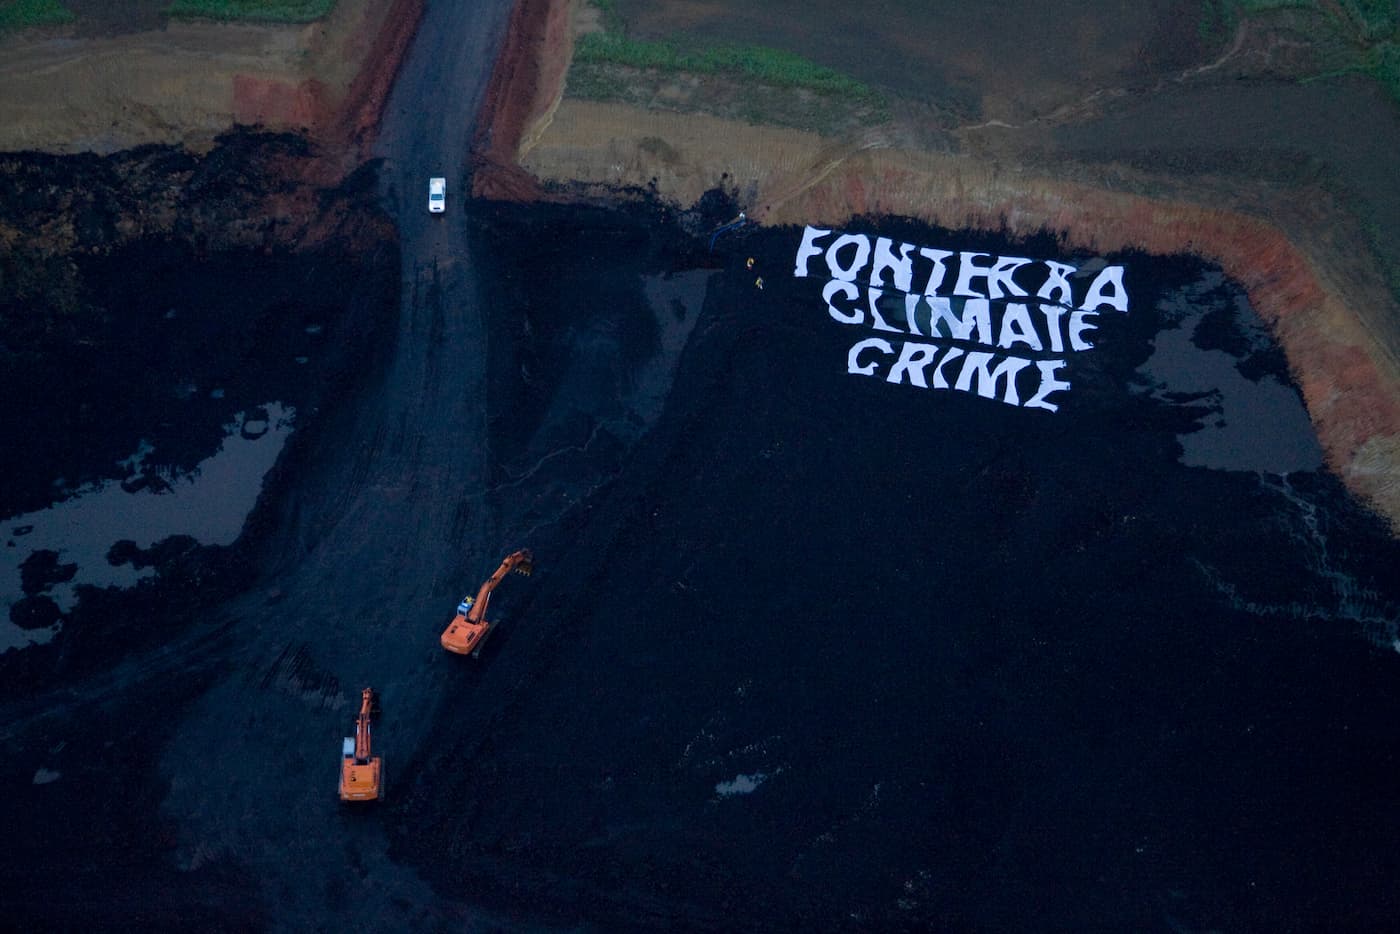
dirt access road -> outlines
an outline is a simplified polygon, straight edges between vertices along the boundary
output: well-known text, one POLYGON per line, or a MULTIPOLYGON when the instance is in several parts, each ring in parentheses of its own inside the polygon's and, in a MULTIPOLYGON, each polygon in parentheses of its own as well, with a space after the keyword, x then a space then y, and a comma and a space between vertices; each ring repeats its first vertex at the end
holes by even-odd
POLYGON ((163 811, 178 833, 180 860, 188 869, 228 861, 256 879, 257 900, 276 925, 299 930, 354 924, 378 931, 443 923, 436 899, 413 873, 388 861, 380 822, 386 812, 347 815, 334 799, 336 732, 348 724, 359 688, 370 684, 383 695, 384 714, 378 728, 391 790, 410 779, 398 771, 437 712, 443 682, 464 674, 436 645, 436 626, 502 547, 483 508, 450 508, 484 485, 488 463, 483 398, 485 348, 460 197, 474 114, 501 39, 509 3, 492 3, 430 3, 388 103, 379 138, 384 205, 398 218, 403 260, 401 322, 387 376, 344 410, 343 424, 329 426, 314 470, 286 502, 279 565, 261 588, 228 609, 227 644, 217 651, 233 658, 179 726, 162 759, 161 771, 171 784, 163 811), (426 179, 438 173, 449 178, 449 212, 440 218, 426 213, 426 179))

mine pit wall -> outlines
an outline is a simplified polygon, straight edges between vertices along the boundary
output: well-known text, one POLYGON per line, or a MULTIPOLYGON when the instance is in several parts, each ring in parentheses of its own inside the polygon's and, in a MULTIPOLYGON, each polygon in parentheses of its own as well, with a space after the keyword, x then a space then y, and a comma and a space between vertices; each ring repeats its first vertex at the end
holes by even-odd
POLYGON ((540 195, 535 179, 519 166, 521 148, 538 140, 548 127, 562 98, 566 74, 572 57, 572 4, 559 0, 516 0, 507 27, 504 41, 487 86, 473 144, 472 193, 474 197, 509 200, 532 200, 540 195))
POLYGON ((421 19, 424 0, 341 0, 325 22, 303 27, 300 45, 305 48, 312 77, 288 78, 250 73, 233 75, 231 123, 281 130, 305 131, 330 150, 343 151, 346 167, 368 156, 373 134, 399 66, 421 19))
POLYGON ((951 229, 1001 230, 1014 238, 1055 231, 1069 249, 1105 254, 1132 248, 1157 255, 1192 254, 1217 264, 1245 289, 1254 308, 1273 329, 1299 385, 1331 470, 1400 532, 1400 340, 1392 331, 1400 310, 1375 269, 1341 271, 1335 259, 1260 217, 1212 206, 1207 193, 1162 199, 998 168, 963 157, 883 148, 878 136, 848 143, 794 130, 749 125, 701 115, 651 112, 616 104, 561 99, 569 55, 568 0, 519 0, 482 116, 473 191, 479 196, 516 200, 568 197, 613 197, 627 189, 654 191, 661 198, 687 206, 718 184, 736 191, 752 218, 764 224, 837 226, 858 215, 901 215, 951 229))

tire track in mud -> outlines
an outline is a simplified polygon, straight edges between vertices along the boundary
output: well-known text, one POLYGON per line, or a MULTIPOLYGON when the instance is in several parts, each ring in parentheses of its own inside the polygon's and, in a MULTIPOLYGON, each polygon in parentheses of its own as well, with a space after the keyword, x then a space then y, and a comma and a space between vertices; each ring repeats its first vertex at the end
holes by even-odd
POLYGON ((449 213, 430 217, 423 202, 429 175, 464 175, 471 125, 503 30, 508 3, 430 5, 388 101, 379 140, 381 199, 398 221, 403 261, 399 323, 381 383, 365 389, 323 433, 315 459, 283 513, 297 520, 278 534, 300 541, 299 554, 229 609, 227 665, 174 733, 160 768, 172 787, 161 812, 178 827, 178 862, 224 858, 250 869, 261 885, 249 900, 276 907, 275 925, 289 929, 333 926, 343 921, 384 930, 421 926, 427 916, 462 921, 461 907, 436 900, 416 875, 389 862, 382 830, 389 808, 349 815, 335 798, 339 738, 349 726, 344 693, 371 684, 382 697, 383 715, 375 726, 391 790, 441 704, 441 681, 453 674, 439 663, 434 628, 443 614, 440 581, 480 562, 489 517, 466 496, 484 486, 489 464, 481 389, 485 381, 485 343, 461 206, 449 184, 449 213), (262 595, 273 582, 282 597, 270 606, 262 595), (213 772, 226 777, 214 787, 200 778, 213 772), (415 920, 401 905, 423 906, 415 920))
MULTIPOLYGON (((500 836, 501 815, 531 810, 531 794, 510 794, 497 771, 540 695, 559 691, 562 662, 583 639, 591 621, 578 611, 609 591, 617 569, 635 563, 635 542, 627 539, 637 513, 645 510, 667 478, 694 468, 679 457, 677 444, 693 432, 693 420, 658 421, 663 399, 680 388, 671 384, 689 339, 699 331, 710 272, 648 280, 641 292, 663 328, 677 314, 671 298, 688 303, 684 324, 677 324, 643 372, 609 401, 623 405, 626 415, 602 406, 587 435, 559 438, 547 429, 556 420, 543 414, 534 441, 508 465, 497 465, 497 481, 487 492, 505 527, 517 529, 533 521, 522 537, 543 560, 528 590, 510 606, 533 623, 518 629, 507 623, 498 639, 513 639, 510 649, 482 660, 469 679, 445 685, 452 710, 463 711, 462 722, 436 722, 431 739, 407 766, 419 778, 396 805, 405 816, 394 837, 396 853, 417 863, 441 885, 440 868, 479 880, 481 897, 509 903, 525 891, 543 914, 556 910, 560 917, 650 918, 659 927, 679 919, 720 930, 723 918, 706 914, 714 908, 658 896, 638 886, 602 895, 591 889, 588 874, 570 871, 565 860, 513 850, 514 843, 500 836), (631 449, 621 463, 592 449, 614 445, 631 449), (442 797, 455 802, 451 814, 438 817, 442 797), (612 486, 624 466, 629 480, 625 488, 612 486), (653 364, 671 375, 649 373, 653 364), (598 456, 610 464, 599 471, 598 456)), ((583 352, 570 361, 577 377, 589 371, 584 357, 608 358, 607 342, 582 342, 583 352)), ((552 393, 562 408, 588 395, 565 375, 552 393)), ((608 319, 588 324, 597 332, 613 334, 616 322, 608 319)))
POLYGON ((76 686, 65 686, 30 698, 7 701, 6 718, 0 729, 0 740, 14 740, 28 733, 44 721, 61 720, 82 708, 100 703, 106 698, 125 693, 159 679, 168 679, 177 674, 195 678, 211 674, 228 664, 230 656, 224 653, 230 621, 220 621, 211 626, 197 628, 152 652, 132 658, 76 686))

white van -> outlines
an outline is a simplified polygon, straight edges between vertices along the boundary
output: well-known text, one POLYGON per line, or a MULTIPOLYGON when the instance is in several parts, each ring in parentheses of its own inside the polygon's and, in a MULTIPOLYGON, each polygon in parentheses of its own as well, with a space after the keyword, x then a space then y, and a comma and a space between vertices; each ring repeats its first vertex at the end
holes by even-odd
POLYGON ((429 179, 429 189, 428 208, 431 213, 443 213, 445 209, 446 180, 442 177, 434 177, 429 179))

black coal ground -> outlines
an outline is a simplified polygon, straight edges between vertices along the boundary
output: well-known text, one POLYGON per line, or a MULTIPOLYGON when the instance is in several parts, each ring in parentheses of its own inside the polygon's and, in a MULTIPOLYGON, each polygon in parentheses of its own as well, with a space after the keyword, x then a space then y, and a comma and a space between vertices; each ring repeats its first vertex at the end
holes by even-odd
MULTIPOLYGON (((844 372, 853 332, 827 318, 817 283, 789 278, 797 230, 737 231, 707 250, 709 230, 733 213, 716 201, 710 216, 676 217, 646 204, 626 210, 484 206, 474 216, 490 336, 490 443, 498 471, 489 498, 500 535, 536 550, 537 574, 504 587, 494 603, 504 622, 481 662, 464 664, 426 744, 402 750, 380 731, 394 794, 378 811, 341 818, 383 825, 395 860, 418 869, 444 901, 487 905, 519 923, 591 924, 600 929, 1130 929, 1370 926, 1395 916, 1397 800, 1389 782, 1399 753, 1400 662, 1361 618, 1394 616, 1396 545, 1325 473, 1273 478, 1181 466, 1177 436, 1195 428, 1205 403, 1154 397, 1137 374, 1160 327, 1155 300, 1202 274, 1189 260, 1126 256, 1135 310, 1098 333, 1099 347, 1077 358, 1061 412, 1024 411, 966 393, 922 391, 844 372), (648 365, 672 353, 669 392, 648 365)), ((6 822, 41 841, 45 826, 67 827, 59 843, 10 853, 6 874, 62 894, 65 869, 94 880, 111 845, 125 844, 151 864, 128 880, 124 905, 157 904, 178 875, 163 860, 148 764, 167 720, 208 673, 192 670, 115 708, 74 703, 71 719, 97 718, 84 736, 126 791, 121 819, 56 809, 97 788, 23 784, 6 822)), ((233 860, 181 875, 185 895, 156 920, 197 918, 258 882, 233 860)), ((882 219, 868 228, 919 242, 1062 259, 1052 238, 1014 245, 882 219)), ((267 520, 251 547, 282 554, 278 522, 267 520)), ((238 921, 257 925, 276 909, 252 896, 238 921)), ((25 764, 45 749, 38 729, 24 737, 25 764)), ((1230 345, 1215 315, 1210 346, 1230 345)), ((1254 357, 1249 366, 1277 373, 1278 361, 1254 357)))
MULTIPOLYGON (((1316 557, 1324 539, 1357 587, 1381 589, 1398 551, 1326 474, 1292 475, 1287 488, 1326 517, 1315 538, 1291 533, 1299 506, 1258 475, 1181 467, 1176 436, 1194 430, 1206 406, 1153 400, 1136 373, 1161 326, 1156 299, 1202 273, 1193 262, 1129 256, 1136 312, 1102 329, 1098 349, 1077 359, 1061 413, 1027 412, 958 392, 937 394, 845 374, 850 331, 827 319, 817 285, 789 279, 797 231, 768 231, 720 239, 713 257, 690 251, 675 266, 717 265, 660 423, 618 465, 610 482, 533 540, 542 570, 518 593, 509 653, 536 656, 480 726, 448 721, 410 766, 413 788, 397 805, 396 851, 450 893, 469 887, 497 904, 551 903, 560 922, 585 917, 707 928, 817 926, 1165 927, 1171 923, 1255 927, 1389 916, 1387 836, 1400 811, 1386 788, 1397 741, 1387 723, 1397 701, 1395 656, 1373 646, 1316 557)), ((544 214, 498 219, 494 315, 528 307, 534 337, 567 343, 590 316, 618 316, 617 334, 646 321, 634 258, 648 251, 634 230, 544 214)), ((997 241, 882 222, 871 226, 889 236, 997 251, 997 241)), ((495 411, 523 414, 548 388, 496 381, 495 411)), ((506 451, 533 426, 502 413, 493 444, 506 451)), ((1002 251, 1055 257, 1051 238, 1002 251)), ((1394 615, 1395 590, 1376 595, 1378 613, 1394 615)))
MULTIPOLYGON (((15 929, 246 930, 267 924, 251 873, 225 859, 186 873, 174 865, 175 828, 157 815, 169 785, 160 770, 160 754, 187 705, 230 667, 219 632, 200 625, 222 602, 253 586, 276 541, 280 499, 306 468, 313 431, 297 431, 263 486, 264 495, 236 545, 207 547, 179 534, 145 549, 113 547, 113 558, 159 572, 129 591, 84 587, 53 641, 0 656, 0 684, 7 749, 2 779, 12 791, 0 808, 0 821, 11 833, 0 868, 6 881, 0 904, 15 929)), ((231 416, 277 399, 298 410, 297 426, 310 428, 350 399, 379 364, 397 290, 398 256, 393 248, 368 257, 333 249, 310 256, 246 251, 208 253, 173 237, 138 241, 108 256, 82 257, 83 311, 53 325, 43 303, 6 309, 30 320, 38 339, 10 333, 11 367, 0 375, 6 514, 34 507, 37 490, 65 496, 84 483, 134 480, 187 470, 217 451, 231 416), (119 462, 145 441, 153 448, 136 478, 119 462), (66 348, 59 338, 68 331, 83 339, 66 348)))

